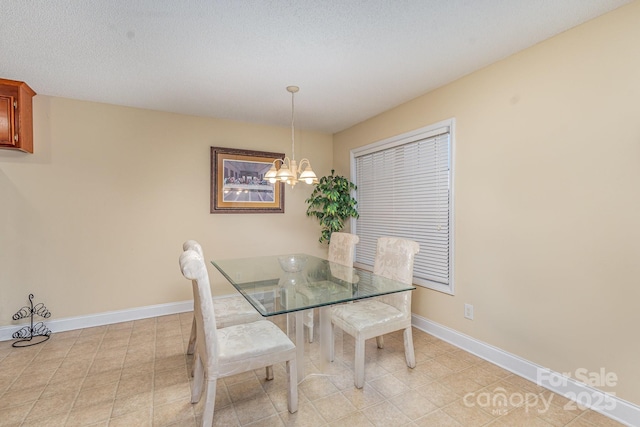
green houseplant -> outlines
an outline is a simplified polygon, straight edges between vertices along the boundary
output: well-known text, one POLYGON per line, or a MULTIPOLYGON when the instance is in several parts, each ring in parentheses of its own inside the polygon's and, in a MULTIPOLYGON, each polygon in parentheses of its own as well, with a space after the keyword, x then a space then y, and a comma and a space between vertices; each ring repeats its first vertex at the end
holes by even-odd
POLYGON ((307 216, 313 216, 319 220, 321 227, 321 236, 318 241, 322 242, 330 242, 331 233, 342 230, 344 226, 344 220, 352 217, 357 219, 359 215, 356 208, 357 200, 351 196, 351 191, 357 189, 356 185, 343 176, 335 175, 335 171, 331 169, 331 175, 321 177, 313 192, 306 201, 309 205, 306 212, 307 216))

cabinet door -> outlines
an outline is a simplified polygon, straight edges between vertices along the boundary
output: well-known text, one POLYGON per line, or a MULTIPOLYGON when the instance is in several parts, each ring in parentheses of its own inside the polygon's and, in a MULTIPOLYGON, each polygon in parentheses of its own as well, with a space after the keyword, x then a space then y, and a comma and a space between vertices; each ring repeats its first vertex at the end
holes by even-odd
POLYGON ((11 96, 0 95, 0 145, 11 146, 15 146, 14 135, 14 98, 11 96))

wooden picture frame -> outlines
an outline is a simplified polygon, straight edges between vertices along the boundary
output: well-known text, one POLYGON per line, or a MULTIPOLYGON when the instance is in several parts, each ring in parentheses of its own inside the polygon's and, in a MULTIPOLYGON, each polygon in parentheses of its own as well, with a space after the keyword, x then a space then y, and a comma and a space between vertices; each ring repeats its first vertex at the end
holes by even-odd
POLYGON ((271 166, 275 159, 284 159, 284 153, 278 153, 217 147, 211 147, 211 208, 210 213, 284 213, 284 182, 271 183, 263 177, 271 166))

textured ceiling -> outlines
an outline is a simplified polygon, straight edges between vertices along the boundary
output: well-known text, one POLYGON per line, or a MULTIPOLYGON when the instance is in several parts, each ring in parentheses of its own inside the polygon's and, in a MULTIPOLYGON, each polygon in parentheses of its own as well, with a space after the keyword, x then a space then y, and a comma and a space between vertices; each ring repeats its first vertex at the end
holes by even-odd
POLYGON ((296 96, 296 127, 327 132, 339 131, 631 1, 627 0, 290 0, 104 0, 100 1, 62 0, 0 0, 0 77, 25 81, 40 94, 205 116, 286 126, 290 124, 291 106, 287 85, 298 85, 302 89, 296 96))

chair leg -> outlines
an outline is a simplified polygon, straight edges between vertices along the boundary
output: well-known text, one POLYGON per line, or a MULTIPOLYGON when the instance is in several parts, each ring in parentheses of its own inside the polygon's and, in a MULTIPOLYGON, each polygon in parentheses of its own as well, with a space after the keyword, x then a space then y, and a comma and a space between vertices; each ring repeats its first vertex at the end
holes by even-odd
POLYGON ((334 330, 335 326, 331 322, 330 328, 329 353, 329 362, 333 362, 335 358, 335 332, 334 330))
POLYGON ((215 405, 216 389, 217 378, 207 380, 207 387, 204 408, 202 418, 202 427, 213 427, 213 421, 215 405))
POLYGON ((268 381, 273 380, 274 376, 273 371, 273 367, 272 365, 265 367, 266 373, 266 380, 268 381))
POLYGON ((195 316, 194 316, 192 324, 191 333, 188 346, 187 353, 189 355, 193 354, 195 349, 196 335, 197 337, 196 327, 196 323, 195 316))
POLYGON ((360 337, 356 337, 355 348, 354 373, 354 383, 356 388, 363 388, 365 375, 365 340, 360 337))
POLYGON ((196 353, 194 364, 194 377, 192 385, 191 396, 191 403, 198 403, 200 399, 202 392, 203 385, 205 378, 205 372, 203 362, 198 354, 196 353))
POLYGON ((291 414, 297 412, 298 408, 298 390, 297 367, 297 362, 295 358, 286 362, 286 369, 288 373, 288 410, 291 414))
POLYGON ((384 348, 384 339, 382 335, 377 337, 376 338, 377 348, 382 349, 384 348))
POLYGON ((405 354, 406 362, 408 367, 413 368, 416 366, 415 354, 414 349, 412 337, 412 327, 410 326, 404 330, 404 340, 405 354))

